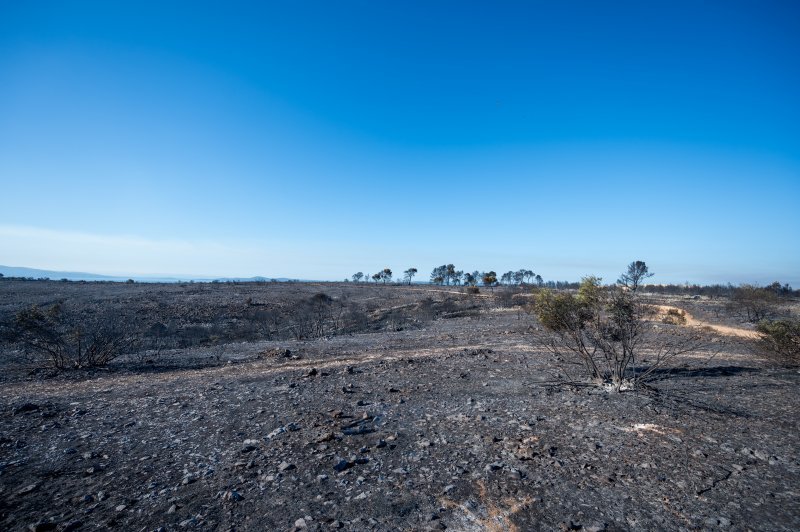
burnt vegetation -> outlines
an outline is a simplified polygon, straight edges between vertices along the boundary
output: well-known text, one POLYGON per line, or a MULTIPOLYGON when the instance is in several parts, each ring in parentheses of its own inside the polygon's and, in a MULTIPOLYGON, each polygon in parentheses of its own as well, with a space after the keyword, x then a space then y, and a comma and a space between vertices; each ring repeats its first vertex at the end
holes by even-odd
POLYGON ((0 488, 10 502, 0 506, 0 521, 7 530, 142 529, 341 530, 443 529, 576 530, 744 528, 757 521, 764 530, 798 529, 791 491, 798 482, 796 394, 798 349, 797 295, 788 285, 702 287, 649 285, 624 279, 610 285, 591 275, 576 283, 544 281, 529 269, 468 272, 447 263, 432 272, 436 284, 414 283, 415 267, 395 277, 358 274, 341 283, 224 282, 171 284, 58 282, 0 279, 0 359, 3 397, 0 488))
MULTIPOLYGON (((698 338, 688 333, 685 311, 674 307, 657 316, 652 305, 669 296, 689 297, 686 306, 701 297, 715 302, 714 316, 732 323, 747 323, 760 334, 753 346, 762 357, 788 365, 797 364, 798 322, 790 309, 797 294, 789 285, 777 282, 763 287, 752 285, 647 285, 642 282, 653 275, 643 260, 630 263, 615 285, 603 286, 598 278, 589 276, 579 283, 545 280, 531 269, 524 268, 498 275, 493 271, 463 271, 448 263, 433 269, 424 290, 409 287, 418 270, 410 267, 393 283, 390 267, 368 276, 359 271, 344 283, 213 282, 164 285, 138 283, 76 282, 5 278, 0 286, 11 296, 0 309, 0 338, 7 358, 60 370, 105 366, 119 359, 149 365, 158 364, 164 353, 183 349, 220 347, 241 342, 305 340, 380 331, 400 331, 440 319, 467 317, 477 319, 492 309, 516 309, 517 319, 530 319, 535 341, 561 356, 573 354, 572 364, 584 367, 587 380, 607 384, 618 390, 645 382, 670 360, 701 347, 698 338)), ((575 373, 566 364, 561 366, 570 381, 575 373)))
MULTIPOLYGON (((159 364, 164 353, 195 348, 220 348, 242 342, 305 340, 380 331, 396 331, 423 326, 432 320, 477 315, 482 308, 471 295, 442 292, 404 292, 402 286, 380 284, 358 289, 335 283, 310 285, 273 283, 195 283, 180 285, 93 283, 32 282, 5 278, 2 287, 12 297, 0 310, 0 339, 5 357, 29 365, 50 367, 59 370, 102 367, 118 360, 148 365, 159 364), (51 301, 55 293, 60 299, 51 301)), ((391 277, 387 267, 386 282, 391 277)))

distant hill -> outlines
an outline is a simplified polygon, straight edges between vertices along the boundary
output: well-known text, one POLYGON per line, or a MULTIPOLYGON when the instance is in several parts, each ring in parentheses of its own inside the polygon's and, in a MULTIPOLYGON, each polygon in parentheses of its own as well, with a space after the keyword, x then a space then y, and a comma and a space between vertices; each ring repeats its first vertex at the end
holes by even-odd
POLYGON ((0 265, 0 273, 7 277, 19 277, 40 279, 41 278, 49 278, 55 280, 65 279, 72 280, 102 280, 106 281, 119 280, 125 281, 127 279, 121 279, 116 277, 80 272, 69 272, 45 270, 23 267, 16 267, 0 265))
POLYGON ((284 278, 269 278, 260 276, 247 278, 231 278, 227 277, 219 278, 204 278, 188 276, 165 277, 151 276, 112 276, 82 272, 53 271, 31 268, 0 265, 0 274, 6 277, 16 277, 40 279, 47 278, 52 280, 89 281, 124 282, 130 279, 139 282, 162 283, 172 283, 189 281, 206 282, 264 282, 274 280, 280 282, 296 281, 294 279, 284 278))

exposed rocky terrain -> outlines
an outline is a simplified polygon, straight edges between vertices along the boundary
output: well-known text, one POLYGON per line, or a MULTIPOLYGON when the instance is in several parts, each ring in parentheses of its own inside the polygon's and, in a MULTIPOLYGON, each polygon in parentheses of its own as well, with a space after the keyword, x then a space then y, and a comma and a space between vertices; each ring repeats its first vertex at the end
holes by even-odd
POLYGON ((10 373, 0 387, 0 528, 7 530, 193 530, 425 530, 800 530, 800 399, 797 395, 800 372, 765 366, 735 337, 712 359, 704 351, 685 358, 650 391, 617 393, 559 383, 558 360, 530 340, 527 317, 514 309, 486 308, 480 314, 422 322, 416 326, 305 340, 252 341, 171 351, 163 363, 142 368, 121 362, 101 371, 10 373))

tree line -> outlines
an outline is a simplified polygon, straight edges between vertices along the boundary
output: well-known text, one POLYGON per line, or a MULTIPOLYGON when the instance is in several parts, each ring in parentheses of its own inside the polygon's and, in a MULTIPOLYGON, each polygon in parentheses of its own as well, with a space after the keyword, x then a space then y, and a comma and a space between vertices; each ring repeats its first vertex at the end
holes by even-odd
MULTIPOLYGON (((459 270, 452 264, 444 264, 433 269, 429 278, 430 284, 449 286, 469 286, 474 287, 480 285, 491 287, 502 285, 526 285, 549 286, 553 288, 564 288, 571 287, 577 283, 545 281, 542 277, 531 270, 523 268, 516 271, 509 271, 499 276, 495 271, 480 271, 476 270, 472 272, 459 270)), ((384 284, 392 281, 393 272, 389 267, 371 275, 358 271, 345 281, 362 282, 380 282, 384 284)), ((403 272, 403 284, 410 284, 418 272, 418 268, 412 267, 403 272)))

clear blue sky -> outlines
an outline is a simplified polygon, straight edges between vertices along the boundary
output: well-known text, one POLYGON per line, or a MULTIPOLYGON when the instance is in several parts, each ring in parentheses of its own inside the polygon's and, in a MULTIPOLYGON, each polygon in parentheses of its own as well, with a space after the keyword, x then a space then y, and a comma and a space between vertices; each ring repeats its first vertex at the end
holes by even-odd
POLYGON ((448 262, 467 270, 531 268, 548 279, 574 279, 593 272, 611 281, 631 260, 645 260, 657 274, 653 282, 800 281, 800 5, 794 2, 264 2, 0 2, 0 264, 118 274, 255 275, 334 279, 391 266, 396 273, 415 265, 424 278, 434 266, 448 262))

